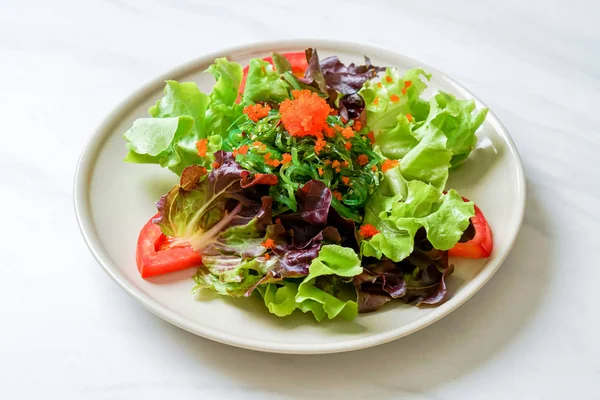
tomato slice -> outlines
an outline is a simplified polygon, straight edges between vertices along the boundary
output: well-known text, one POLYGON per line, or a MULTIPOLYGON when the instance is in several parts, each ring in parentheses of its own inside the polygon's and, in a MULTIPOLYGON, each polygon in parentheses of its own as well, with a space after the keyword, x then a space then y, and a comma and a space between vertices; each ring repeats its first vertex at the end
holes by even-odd
MULTIPOLYGON (((286 53, 282 54, 287 58, 290 63, 292 67, 292 72, 295 76, 299 77, 303 77, 306 70, 308 66, 308 63, 304 52, 297 52, 293 53, 286 53)), ((243 75, 240 87, 240 94, 244 92, 245 85, 249 69, 249 66, 246 66, 243 70, 243 75)), ((273 65, 272 57, 264 57, 263 60, 268 62, 273 65)))
MULTIPOLYGON (((474 226, 475 232, 474 238, 465 243, 457 243, 453 248, 448 251, 450 256, 469 258, 486 258, 491 254, 493 247, 493 239, 491 230, 488 223, 481 210, 475 204, 475 215, 471 218, 471 222, 474 226)), ((463 197, 464 202, 470 201, 463 197)))
POLYGON ((200 254, 192 249, 190 245, 170 237, 163 235, 159 227, 152 222, 154 218, 158 217, 158 213, 146 223, 139 234, 136 252, 136 261, 138 269, 142 277, 145 278, 164 274, 198 266, 202 263, 202 258, 200 254))

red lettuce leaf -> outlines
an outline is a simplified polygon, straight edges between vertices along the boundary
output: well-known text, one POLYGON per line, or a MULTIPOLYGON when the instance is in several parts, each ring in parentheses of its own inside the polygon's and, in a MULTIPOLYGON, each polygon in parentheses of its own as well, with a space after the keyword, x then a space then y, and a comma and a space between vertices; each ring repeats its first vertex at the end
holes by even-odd
POLYGON ((414 303, 418 305, 436 305, 441 303, 445 300, 447 292, 446 279, 453 272, 454 267, 448 264, 448 251, 435 250, 427 240, 423 231, 416 234, 415 250, 409 257, 397 263, 385 258, 380 260, 367 258, 362 260, 366 265, 362 274, 354 278, 354 283, 358 293, 359 312, 370 312, 376 310, 388 301, 395 299, 408 303, 414 303))

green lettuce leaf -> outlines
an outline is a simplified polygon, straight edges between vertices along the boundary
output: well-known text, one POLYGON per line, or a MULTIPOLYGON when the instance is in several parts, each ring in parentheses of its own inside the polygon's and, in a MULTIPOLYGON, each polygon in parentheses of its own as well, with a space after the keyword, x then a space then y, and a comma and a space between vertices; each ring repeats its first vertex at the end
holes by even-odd
POLYGON ((438 187, 418 180, 405 181, 399 166, 386 172, 384 180, 369 201, 365 210, 365 218, 364 223, 372 224, 380 231, 369 240, 363 240, 361 244, 362 255, 379 258, 386 256, 394 262, 398 262, 408 257, 414 250, 414 240, 417 230, 422 227, 426 230, 427 238, 436 250, 447 250, 451 248, 457 243, 468 226, 470 218, 474 216, 474 206, 472 202, 465 202, 455 190, 451 190, 444 194, 438 187))
POLYGON ((251 103, 259 101, 267 101, 280 102, 289 97, 288 92, 288 87, 284 80, 282 80, 279 74, 275 71, 270 63, 259 59, 252 59, 249 65, 249 69, 243 96, 243 103, 251 103))
POLYGON ((209 137, 207 157, 199 157, 197 152, 196 143, 201 139, 206 138, 204 117, 209 101, 209 97, 201 92, 195 83, 191 82, 181 83, 174 81, 167 81, 163 97, 153 106, 148 111, 153 118, 145 118, 136 120, 131 128, 123 136, 128 142, 128 153, 124 161, 140 163, 157 163, 180 175, 184 168, 190 165, 197 164, 209 167, 214 160, 211 155, 221 147, 220 137, 209 137), (173 132, 174 120, 178 121, 178 128, 173 132))
POLYGON ((317 321, 322 321, 326 316, 330 319, 338 317, 348 320, 354 319, 359 311, 356 301, 356 293, 352 285, 341 282, 340 277, 350 278, 363 272, 358 256, 351 248, 334 245, 325 245, 321 249, 317 258, 313 260, 309 268, 309 274, 299 283, 285 280, 277 283, 270 283, 258 288, 269 311, 280 317, 289 315, 298 308, 305 313, 311 312, 317 321))
POLYGON ((400 161, 400 168, 404 177, 409 180, 419 180, 433 185, 440 189, 444 188, 448 178, 452 156, 452 152, 447 149, 447 139, 443 132, 431 124, 426 124, 416 130, 421 138, 416 146, 409 151, 400 161))
POLYGON ((380 141, 378 136, 395 127, 398 122, 399 115, 411 114, 416 122, 424 121, 429 111, 429 105, 427 101, 423 100, 420 96, 427 86, 426 82, 422 78, 429 80, 431 76, 421 69, 410 69, 402 76, 397 68, 387 68, 385 74, 379 82, 372 80, 365 83, 359 93, 364 98, 366 106, 368 127, 374 132, 376 142, 380 141), (392 96, 396 96, 398 101, 392 101, 392 96), (412 83, 407 88, 407 80, 412 83))
POLYGON ((225 58, 219 58, 207 69, 214 77, 216 81, 212 92, 209 96, 210 102, 206 111, 206 131, 211 135, 218 135, 222 137, 226 137, 230 128, 235 122, 239 120, 243 114, 243 108, 241 104, 236 104, 239 89, 242 78, 242 68, 238 63, 230 62, 225 58))
POLYGON ((477 140, 475 133, 485 119, 489 109, 482 109, 475 113, 475 104, 474 100, 457 100, 453 95, 444 92, 440 92, 431 99, 430 103, 431 107, 429 115, 427 119, 430 124, 438 128, 447 138, 446 148, 452 153, 451 166, 456 166, 464 161, 475 147, 477 140))

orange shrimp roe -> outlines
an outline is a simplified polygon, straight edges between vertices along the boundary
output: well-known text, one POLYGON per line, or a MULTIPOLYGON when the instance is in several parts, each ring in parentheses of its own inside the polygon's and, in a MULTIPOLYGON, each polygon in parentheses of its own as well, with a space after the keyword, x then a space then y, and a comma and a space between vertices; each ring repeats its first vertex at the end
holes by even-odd
POLYGON ((222 165, 218 162, 216 161, 211 164, 211 165, 213 169, 217 169, 222 165))
POLYGON ((264 160, 266 164, 272 167, 279 167, 281 163, 282 162, 276 159, 271 159, 271 155, 270 153, 266 153, 264 156, 264 160))
POLYGON ((336 116, 338 115, 338 110, 332 109, 329 114, 329 115, 336 116))
POLYGON ((332 193, 334 198, 335 197, 338 201, 342 201, 342 194, 338 191, 334 190, 332 193))
POLYGON ((266 117, 271 109, 268 105, 264 106, 261 104, 255 104, 253 105, 249 105, 243 108, 243 113, 246 114, 253 122, 257 122, 260 119, 266 117))
POLYGON ((362 128, 362 123, 358 120, 356 120, 353 126, 353 129, 356 131, 360 131, 362 128))
POLYGON ((316 154, 318 155, 321 150, 326 146, 326 141, 320 138, 316 140, 314 148, 316 154))
POLYGON ((248 151, 248 146, 246 145, 242 145, 237 149, 237 153, 242 155, 246 155, 248 151))
POLYGON ((329 138, 334 138, 335 136, 335 129, 328 125, 324 128, 324 131, 325 135, 329 138))
POLYGON ((324 164, 327 165, 331 165, 332 163, 332 161, 328 159, 326 159, 325 161, 324 159, 324 164))
POLYGON ((388 75, 388 76, 385 77, 386 82, 390 83, 394 82, 393 81, 392 77, 388 75))
POLYGON ((365 238, 370 238, 380 232, 372 225, 370 224, 365 224, 360 227, 360 234, 365 238))
POLYGON ((341 165, 340 161, 336 160, 334 160, 331 165, 336 171, 336 172, 340 172, 341 170, 341 165))
POLYGON ((269 238, 262 243, 262 246, 266 248, 267 249, 274 249, 275 247, 275 243, 273 239, 269 238))
POLYGON ((198 156, 203 157, 205 157, 207 153, 208 147, 208 139, 200 139, 196 144, 196 145, 198 156))
POLYGON ((370 131, 367 136, 369 139, 372 145, 375 144, 375 140, 374 133, 373 131, 370 131))
POLYGON ((352 147, 352 143, 350 142, 346 142, 344 145, 344 146, 346 149, 346 150, 350 151, 352 147))
POLYGON ((343 162, 342 160, 341 167, 344 168, 345 168, 349 166, 349 162, 345 160, 343 162))
POLYGON ((268 260, 266 261, 270 260, 270 254, 266 253, 264 256, 265 260, 268 260))
POLYGON ((288 164, 292 162, 292 158, 291 154, 287 153, 285 153, 282 155, 282 159, 281 163, 285 165, 286 164, 288 164))
POLYGON ((350 127, 345 127, 341 132, 342 136, 347 139, 351 139, 355 134, 354 130, 350 127))
POLYGON ((406 114, 406 116, 409 122, 412 122, 413 120, 413 116, 410 114, 406 114))
POLYGON ((357 159, 358 164, 362 167, 363 166, 367 165, 369 163, 369 159, 367 155, 363 154, 360 154, 357 159))
POLYGON ((323 176, 324 175, 324 171, 322 167, 320 167, 319 166, 318 171, 319 176, 323 176))
POLYGON ((377 165, 373 165, 371 168, 371 169, 373 172, 377 172, 377 165))
POLYGON ((383 172, 387 172, 388 170, 393 168, 397 166, 400 163, 396 160, 391 160, 387 159, 389 160, 385 160, 382 165, 382 170, 383 172))
POLYGON ((259 150, 266 150, 266 145, 259 141, 254 141, 252 145, 253 147, 259 150))
POLYGON ((285 128, 291 135, 296 137, 311 136, 322 139, 324 130, 327 125, 327 118, 332 109, 330 108, 325 99, 319 97, 317 93, 306 90, 292 90, 293 100, 287 99, 280 104, 280 108, 281 120, 285 128))
POLYGON ((390 96, 390 100, 394 103, 398 102, 401 99, 396 95, 394 94, 390 96))
POLYGON ((410 88, 412 85, 412 81, 410 80, 408 80, 404 82, 404 88, 410 88))
POLYGON ((349 185, 350 183, 350 178, 345 176, 341 177, 342 182, 346 185, 349 185))

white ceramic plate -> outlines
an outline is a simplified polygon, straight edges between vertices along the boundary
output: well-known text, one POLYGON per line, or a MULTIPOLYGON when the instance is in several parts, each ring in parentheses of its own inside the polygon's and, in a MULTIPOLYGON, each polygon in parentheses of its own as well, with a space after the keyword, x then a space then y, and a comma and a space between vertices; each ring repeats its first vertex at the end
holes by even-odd
MULTIPOLYGON (((395 66, 403 70, 421 66, 434 74, 427 95, 437 90, 449 91, 460 98, 474 98, 470 92, 440 72, 419 62, 392 52, 369 46, 342 42, 297 40, 286 42, 274 42, 236 48, 204 56, 155 79, 124 102, 109 116, 94 134, 83 152, 77 169, 74 188, 75 209, 82 234, 95 258, 113 280, 135 299, 158 316, 188 331, 219 342, 255 350, 286 353, 324 353, 345 351, 373 346, 399 338, 419 330, 448 314, 466 301, 486 283, 499 267, 511 249, 521 224, 525 203, 525 184, 519 156, 508 133, 491 111, 479 133, 478 147, 464 165, 452 173, 448 185, 477 203, 486 215, 494 234, 494 252, 488 260, 452 260, 457 268, 449 280, 449 301, 435 308, 419 308, 395 302, 389 303, 375 313, 360 315, 354 322, 326 321, 319 324, 310 316, 298 312, 287 318, 278 318, 269 314, 259 298, 233 299, 208 295, 196 299, 189 291, 195 285, 190 278, 194 271, 183 271, 175 276, 142 280, 135 266, 136 241, 140 228, 156 212, 155 201, 177 181, 175 175, 155 165, 130 164, 122 162, 126 152, 122 134, 136 118, 147 116, 147 110, 162 94, 165 79, 197 82, 203 92, 210 92, 214 81, 210 74, 203 73, 216 57, 224 57, 245 65, 250 58, 267 56, 271 51, 301 51, 310 46, 317 47, 321 56, 338 55, 345 63, 362 61, 362 55, 368 55, 375 65, 395 66)), ((486 107, 478 100, 478 107, 486 107)))

